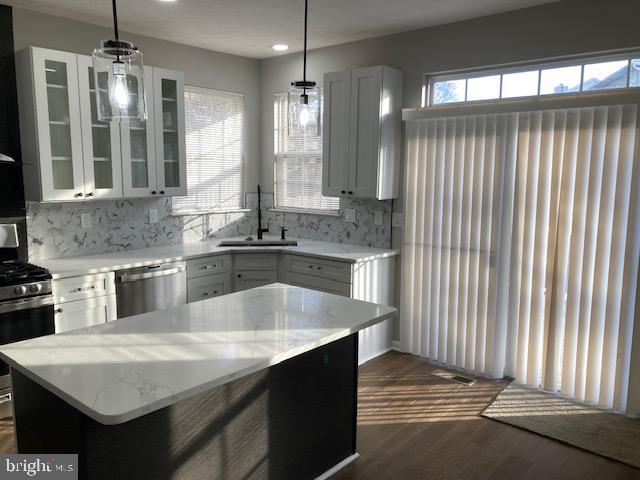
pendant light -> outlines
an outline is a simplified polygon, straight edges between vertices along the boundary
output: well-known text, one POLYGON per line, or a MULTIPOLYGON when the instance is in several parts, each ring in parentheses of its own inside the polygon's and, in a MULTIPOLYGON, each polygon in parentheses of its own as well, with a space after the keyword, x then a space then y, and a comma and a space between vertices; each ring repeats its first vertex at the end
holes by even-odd
POLYGON ((289 117, 288 127, 289 135, 312 134, 319 134, 320 120, 320 104, 319 91, 315 81, 308 81, 306 77, 307 43, 308 7, 308 0, 305 0, 304 27, 303 80, 292 82, 288 93, 289 117))
POLYGON ((93 51, 94 84, 96 89, 97 115, 100 121, 117 121, 146 120, 146 108, 144 90, 144 71, 142 53, 130 42, 119 39, 117 16, 116 0, 112 0, 115 40, 102 40, 100 47, 93 51))

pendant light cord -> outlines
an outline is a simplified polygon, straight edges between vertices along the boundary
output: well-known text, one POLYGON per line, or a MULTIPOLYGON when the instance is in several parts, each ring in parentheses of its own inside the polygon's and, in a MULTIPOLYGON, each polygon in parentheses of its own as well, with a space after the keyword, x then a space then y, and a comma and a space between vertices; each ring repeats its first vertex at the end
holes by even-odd
POLYGON ((116 0, 112 0, 113 15, 114 23, 114 30, 115 40, 119 40, 118 24, 117 19, 117 13, 116 0))
POLYGON ((304 36, 304 41, 303 64, 303 83, 304 81, 303 90, 303 96, 306 100, 306 73, 307 51, 307 34, 308 12, 308 0, 305 1, 304 36))
POLYGON ((306 81, 306 71, 307 49, 307 34, 308 12, 308 0, 305 0, 305 8, 304 31, 304 42, 303 65, 303 81, 307 82, 306 81))

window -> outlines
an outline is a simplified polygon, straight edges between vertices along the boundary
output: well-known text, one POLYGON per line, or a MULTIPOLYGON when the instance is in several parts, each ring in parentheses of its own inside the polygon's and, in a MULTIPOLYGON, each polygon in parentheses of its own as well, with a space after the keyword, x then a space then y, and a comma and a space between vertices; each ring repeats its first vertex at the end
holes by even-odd
POLYGON ((197 87, 185 86, 185 119, 188 196, 173 197, 172 209, 178 212, 202 212, 231 211, 241 209, 244 205, 244 98, 242 94, 224 92, 197 87))
POLYGON ((337 213, 339 209, 339 198, 333 197, 326 197, 322 195, 322 124, 320 128, 320 135, 309 134, 292 136, 288 136, 288 106, 286 93, 275 94, 274 103, 274 141, 275 159, 274 166, 275 208, 305 212, 328 213, 337 213))
POLYGON ((427 98, 423 102, 423 106, 456 103, 467 103, 479 101, 496 101, 517 98, 535 97, 541 95, 555 95, 569 93, 578 93, 602 90, 634 88, 640 86, 640 54, 632 54, 584 59, 559 63, 546 63, 448 75, 436 75, 429 77, 427 84, 428 92, 427 98))

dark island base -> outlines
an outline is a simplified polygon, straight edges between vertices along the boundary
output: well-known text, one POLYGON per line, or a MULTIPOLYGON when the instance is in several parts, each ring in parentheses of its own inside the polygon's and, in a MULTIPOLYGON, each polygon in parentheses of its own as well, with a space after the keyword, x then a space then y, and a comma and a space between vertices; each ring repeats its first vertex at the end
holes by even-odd
POLYGON ((94 479, 297 479, 313 479, 355 453, 356 431, 357 333, 264 370, 178 402, 173 405, 119 425, 103 425, 91 419, 17 371, 12 371, 18 451, 22 453, 79 453, 81 478, 94 479))

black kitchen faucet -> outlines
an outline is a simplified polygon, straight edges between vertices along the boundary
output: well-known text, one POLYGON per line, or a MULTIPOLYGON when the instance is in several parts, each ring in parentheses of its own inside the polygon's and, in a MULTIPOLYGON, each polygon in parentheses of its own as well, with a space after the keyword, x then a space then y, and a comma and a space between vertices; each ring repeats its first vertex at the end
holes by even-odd
POLYGON ((262 228, 262 222, 261 199, 261 189, 260 185, 257 185, 258 203, 258 218, 257 239, 262 241, 263 237, 263 233, 267 233, 269 232, 269 228, 262 228))

